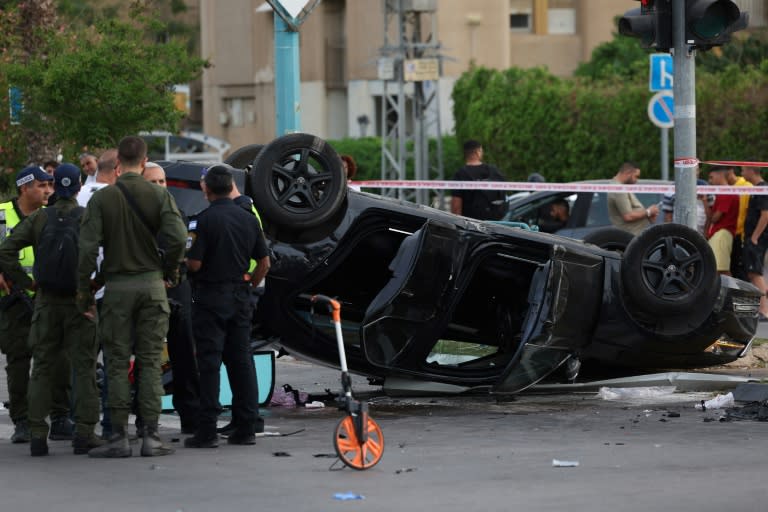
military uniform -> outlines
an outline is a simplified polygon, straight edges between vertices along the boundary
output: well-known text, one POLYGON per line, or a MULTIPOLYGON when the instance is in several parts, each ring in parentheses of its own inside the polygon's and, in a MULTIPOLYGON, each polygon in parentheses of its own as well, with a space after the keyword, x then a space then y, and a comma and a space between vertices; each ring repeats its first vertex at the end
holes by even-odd
MULTIPOLYGON (((6 309, 0 311, 0 350, 6 357, 6 372, 10 406, 9 411, 11 419, 16 425, 28 422, 28 405, 27 398, 32 355, 28 342, 32 310, 29 306, 32 300, 17 300, 11 301, 1 289, 0 297, 5 297, 5 304, 12 304, 6 309)), ((69 414, 70 368, 68 360, 63 359, 55 368, 53 401, 50 413, 52 418, 67 418, 69 414)), ((17 199, 0 204, 0 241, 4 241, 25 218, 18 206, 17 199)), ((9 256, 8 266, 18 263, 30 279, 34 262, 34 254, 32 248, 26 247, 9 256)), ((26 442, 27 439, 14 436, 14 442, 26 442)))
POLYGON ((193 286, 193 322, 200 379, 200 402, 201 408, 199 426, 194 438, 187 439, 184 445, 192 447, 215 446, 217 416, 219 411, 220 370, 222 359, 226 359, 228 372, 233 395, 233 417, 238 419, 237 431, 230 436, 229 441, 235 444, 249 444, 249 442, 238 443, 238 439, 247 440, 253 436, 258 418, 258 390, 250 344, 250 335, 252 314, 251 295, 251 283, 243 278, 251 264, 251 259, 260 260, 268 255, 266 244, 257 218, 235 204, 230 198, 220 198, 211 202, 210 207, 202 212, 193 223, 189 241, 188 260, 202 261, 199 271, 190 274, 193 286))
MULTIPOLYGON (((29 344, 34 362, 29 383, 29 423, 32 440, 44 440, 48 434, 46 419, 51 408, 52 393, 57 388, 56 371, 62 361, 71 362, 75 378, 75 436, 85 440, 94 437, 93 431, 99 416, 98 393, 96 385, 96 360, 98 348, 95 319, 89 319, 76 309, 74 291, 70 294, 43 289, 39 289, 37 293, 29 338, 29 344)), ((50 215, 66 214, 79 206, 73 197, 60 197, 55 207, 38 210, 30 215, 27 220, 19 225, 0 247, 0 266, 14 282, 25 288, 32 286, 32 280, 16 259, 18 251, 32 248, 36 254, 41 234, 50 215)), ((72 274, 76 274, 76 268, 72 268, 72 274)))
MULTIPOLYGON (((78 296, 82 308, 92 301, 90 290, 91 273, 95 270, 99 244, 103 245, 104 257, 101 272, 105 281, 105 292, 101 311, 100 336, 104 343, 109 383, 109 403, 114 432, 120 439, 124 438, 130 410, 130 385, 126 375, 132 350, 141 369, 138 390, 138 408, 145 425, 156 434, 158 417, 161 411, 161 361, 164 339, 168 329, 169 308, 164 279, 175 282, 178 278, 178 268, 183 256, 186 231, 178 209, 168 191, 147 182, 136 172, 125 172, 118 178, 155 231, 151 233, 130 205, 124 193, 115 185, 96 191, 88 204, 81 229, 78 296), (163 256, 157 249, 156 238, 159 234, 165 241, 163 256), (131 336, 132 330, 135 335, 135 346, 131 336)), ((131 450, 127 446, 122 454, 88 453, 93 456, 129 456, 131 450)))

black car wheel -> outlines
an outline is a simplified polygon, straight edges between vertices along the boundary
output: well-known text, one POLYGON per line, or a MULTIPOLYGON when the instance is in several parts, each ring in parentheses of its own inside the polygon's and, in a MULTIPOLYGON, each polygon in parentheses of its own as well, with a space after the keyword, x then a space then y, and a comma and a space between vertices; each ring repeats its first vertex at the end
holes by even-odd
POLYGON ((257 157, 251 172, 251 194, 258 209, 271 223, 283 228, 302 229, 318 226, 333 217, 341 206, 346 194, 346 179, 340 158, 334 149, 324 140, 310 134, 290 134, 276 139, 264 147, 257 157))
POLYGON ((669 315, 694 310, 711 311, 718 287, 718 277, 714 256, 705 239, 697 232, 686 226, 675 224, 664 224, 650 227, 633 239, 624 252, 621 275, 623 287, 635 306, 650 314, 669 315))
POLYGON ((250 144, 252 145, 247 145, 238 149, 225 159, 224 163, 231 165, 233 167, 240 169, 246 169, 249 165, 253 164, 256 158, 264 147, 264 145, 258 144, 250 144))
POLYGON ((629 244, 634 238, 633 234, 615 227, 606 227, 591 232, 584 237, 583 241, 597 246, 603 249, 613 251, 624 252, 629 244))

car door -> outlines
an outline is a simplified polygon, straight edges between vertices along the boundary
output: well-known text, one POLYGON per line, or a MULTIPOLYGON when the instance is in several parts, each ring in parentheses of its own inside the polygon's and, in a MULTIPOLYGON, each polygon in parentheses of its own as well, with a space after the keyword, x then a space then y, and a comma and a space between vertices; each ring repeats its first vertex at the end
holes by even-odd
POLYGON ((436 337, 442 316, 449 304, 454 287, 457 272, 461 267, 465 251, 465 245, 456 226, 436 221, 428 221, 422 228, 404 239, 390 266, 391 278, 372 301, 367 309, 362 324, 362 344, 365 355, 371 364, 382 367, 390 368, 396 365, 399 357, 414 343, 426 343, 436 337))

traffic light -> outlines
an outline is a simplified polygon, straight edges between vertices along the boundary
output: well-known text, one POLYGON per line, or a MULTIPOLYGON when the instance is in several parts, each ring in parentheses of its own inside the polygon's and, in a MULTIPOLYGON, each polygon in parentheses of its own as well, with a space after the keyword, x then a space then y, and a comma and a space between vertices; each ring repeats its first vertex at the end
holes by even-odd
POLYGON ((618 25, 619 33, 626 36, 639 38, 643 48, 652 48, 660 52, 668 52, 673 45, 672 40, 672 16, 670 0, 641 0, 641 7, 627 11, 619 20, 618 25))
POLYGON ((732 33, 747 28, 749 19, 748 13, 740 11, 739 7, 731 0, 686 0, 685 43, 701 50, 707 50, 713 47, 722 45, 730 41, 732 33))

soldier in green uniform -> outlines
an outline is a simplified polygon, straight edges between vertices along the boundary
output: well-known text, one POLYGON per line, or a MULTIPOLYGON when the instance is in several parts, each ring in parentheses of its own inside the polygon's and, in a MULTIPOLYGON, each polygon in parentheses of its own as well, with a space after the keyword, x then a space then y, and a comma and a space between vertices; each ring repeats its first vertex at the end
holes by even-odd
MULTIPOLYGON (((31 361, 31 353, 28 344, 31 316, 31 292, 22 291, 11 280, 0 273, 0 350, 6 357, 6 372, 10 406, 10 415, 15 427, 11 440, 15 443, 29 442, 27 394, 31 361)), ((7 238, 20 222, 45 205, 53 191, 53 177, 37 166, 30 166, 18 172, 16 179, 18 198, 0 204, 0 242, 7 238)), ((71 423, 69 419, 69 402, 70 370, 68 361, 62 360, 56 370, 56 383, 51 414, 53 426, 50 437, 60 439, 71 437, 71 423)), ((29 247, 18 253, 17 260, 27 273, 31 274, 34 261, 33 252, 29 247)))
POLYGON ((77 281, 77 244, 76 235, 83 209, 77 205, 76 195, 80 189, 80 169, 72 164, 64 163, 57 168, 54 187, 58 199, 54 207, 34 211, 0 246, 0 265, 6 276, 23 288, 33 288, 33 283, 18 260, 18 252, 32 246, 35 258, 33 273, 36 292, 35 305, 29 339, 33 362, 28 394, 29 424, 31 439, 30 449, 32 456, 48 455, 48 425, 46 421, 51 405, 51 399, 55 384, 53 377, 61 360, 71 361, 75 376, 75 415, 76 431, 73 445, 75 454, 87 453, 89 449, 104 443, 94 435, 94 427, 99 418, 98 395, 96 384, 96 359, 98 346, 96 336, 96 320, 94 316, 87 317, 78 311, 75 304, 75 296, 77 281))
POLYGON ((130 386, 127 375, 132 348, 141 371, 138 377, 138 411, 143 420, 141 456, 166 455, 174 451, 158 436, 158 419, 161 409, 161 359, 164 341, 168 328, 169 309, 165 287, 177 283, 186 240, 186 230, 178 209, 168 191, 143 180, 141 173, 147 160, 145 142, 140 137, 128 136, 121 140, 118 147, 119 176, 115 185, 96 191, 88 203, 81 228, 78 294, 78 304, 81 312, 93 308, 94 300, 91 291, 91 274, 95 271, 99 244, 103 246, 104 258, 101 270, 105 284, 105 292, 101 311, 100 332, 107 361, 110 409, 113 426, 113 435, 107 444, 88 451, 91 457, 129 457, 132 453, 126 431, 130 407, 130 386), (165 240, 164 252, 159 252, 156 243, 158 234, 165 240))

